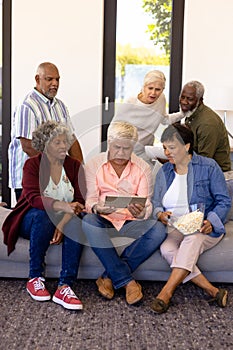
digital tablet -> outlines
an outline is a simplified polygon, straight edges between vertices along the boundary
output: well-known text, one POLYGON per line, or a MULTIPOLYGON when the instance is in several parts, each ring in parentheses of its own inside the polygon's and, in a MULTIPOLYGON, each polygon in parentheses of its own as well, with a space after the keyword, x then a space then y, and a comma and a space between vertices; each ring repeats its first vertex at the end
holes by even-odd
POLYGON ((134 204, 138 203, 144 205, 145 205, 147 197, 131 196, 106 196, 105 201, 105 206, 113 206, 117 208, 125 208, 130 204, 134 203, 134 204))

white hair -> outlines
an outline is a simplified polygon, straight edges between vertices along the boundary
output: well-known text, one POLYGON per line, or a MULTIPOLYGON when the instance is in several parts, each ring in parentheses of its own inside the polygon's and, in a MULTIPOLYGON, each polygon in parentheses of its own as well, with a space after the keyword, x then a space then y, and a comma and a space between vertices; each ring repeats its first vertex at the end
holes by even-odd
POLYGON ((143 87, 151 83, 158 82, 156 81, 162 82, 163 86, 163 88, 165 88, 165 84, 166 80, 164 73, 158 70, 152 70, 147 73, 144 78, 143 87))
POLYGON ((190 81, 183 86, 185 87, 187 86, 195 88, 196 94, 197 99, 200 100, 202 97, 203 99, 205 89, 204 88, 203 84, 198 81, 193 81, 195 80, 191 81, 190 81))
POLYGON ((113 140, 120 139, 127 139, 134 142, 137 142, 138 138, 138 135, 137 128, 133 125, 127 122, 123 121, 116 121, 114 122, 113 122, 109 125, 107 133, 107 140, 110 144, 113 140))

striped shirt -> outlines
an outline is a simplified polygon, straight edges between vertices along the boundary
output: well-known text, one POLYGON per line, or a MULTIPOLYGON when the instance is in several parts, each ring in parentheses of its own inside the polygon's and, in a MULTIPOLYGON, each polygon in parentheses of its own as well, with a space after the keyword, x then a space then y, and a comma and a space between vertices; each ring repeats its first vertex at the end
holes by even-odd
POLYGON ((9 188, 22 188, 22 172, 23 166, 28 156, 22 149, 20 137, 32 139, 32 132, 43 122, 51 120, 67 124, 71 130, 73 130, 67 108, 62 101, 56 98, 51 101, 35 89, 27 95, 24 100, 16 109, 14 113, 12 123, 11 140, 8 151, 9 163, 9 188))

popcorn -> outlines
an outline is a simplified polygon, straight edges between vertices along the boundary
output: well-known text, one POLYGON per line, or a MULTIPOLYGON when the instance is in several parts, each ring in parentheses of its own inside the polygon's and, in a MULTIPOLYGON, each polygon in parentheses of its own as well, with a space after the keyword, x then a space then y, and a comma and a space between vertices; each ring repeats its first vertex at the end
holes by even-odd
POLYGON ((172 222, 172 226, 174 227, 182 233, 182 234, 187 235, 191 234, 195 232, 199 231, 202 225, 204 217, 204 213, 198 209, 194 211, 180 217, 176 220, 177 221, 172 222))

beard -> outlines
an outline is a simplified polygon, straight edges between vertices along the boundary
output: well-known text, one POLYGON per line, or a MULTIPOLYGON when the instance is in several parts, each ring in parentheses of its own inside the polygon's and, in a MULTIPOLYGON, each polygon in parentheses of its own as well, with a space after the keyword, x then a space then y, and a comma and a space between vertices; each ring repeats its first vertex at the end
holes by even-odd
POLYGON ((185 113, 185 118, 189 119, 195 112, 199 106, 200 102, 200 100, 198 100, 196 105, 193 110, 191 110, 185 113))

